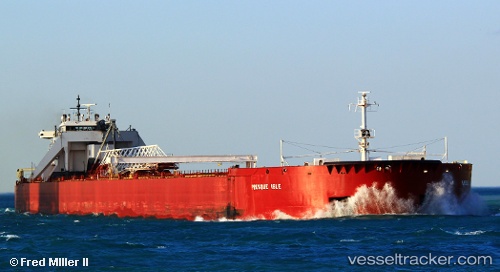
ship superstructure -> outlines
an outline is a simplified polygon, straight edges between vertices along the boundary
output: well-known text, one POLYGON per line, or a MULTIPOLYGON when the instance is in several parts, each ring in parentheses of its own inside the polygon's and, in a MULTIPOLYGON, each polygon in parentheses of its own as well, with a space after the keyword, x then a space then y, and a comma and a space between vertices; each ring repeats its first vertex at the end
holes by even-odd
POLYGON ((104 150, 120 148, 126 148, 146 145, 136 130, 132 129, 125 131, 120 131, 116 130, 116 120, 110 118, 109 114, 102 120, 98 114, 92 115, 91 107, 97 104, 80 104, 80 97, 78 96, 75 111, 74 115, 64 113, 61 117, 61 122, 54 131, 46 131, 42 130, 39 134, 40 138, 50 140, 50 148, 33 172, 29 180, 38 180, 45 181, 61 177, 79 176, 87 174, 91 169, 96 161, 99 153, 104 150), (82 112, 82 106, 86 109, 86 114, 82 112))
POLYGON ((50 140, 50 148, 44 157, 33 171, 31 176, 24 180, 46 182, 50 180, 56 180, 95 175, 98 168, 101 177, 115 177, 129 173, 133 174, 139 171, 156 171, 177 170, 179 163, 203 163, 210 162, 221 163, 225 162, 244 163, 246 167, 254 167, 257 161, 257 156, 251 155, 235 155, 169 156, 156 145, 146 145, 136 130, 131 128, 122 132, 117 128, 115 119, 111 119, 109 114, 102 120, 98 114, 93 114, 91 108, 94 104, 80 104, 80 98, 78 95, 76 108, 70 108, 76 111, 73 116, 64 113, 61 117, 61 122, 55 131, 42 130, 39 134, 40 138, 50 140), (102 168, 107 168, 109 172, 102 172, 102 168), (87 113, 82 113, 83 108, 87 113))

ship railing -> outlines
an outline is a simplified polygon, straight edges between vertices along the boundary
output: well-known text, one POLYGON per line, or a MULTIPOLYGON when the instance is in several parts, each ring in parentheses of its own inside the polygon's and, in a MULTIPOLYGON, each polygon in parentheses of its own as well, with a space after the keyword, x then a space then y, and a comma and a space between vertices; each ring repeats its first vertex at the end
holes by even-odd
MULTIPOLYGON (((440 160, 444 162, 448 162, 448 144, 447 137, 440 138, 414 143, 406 144, 376 149, 370 149, 369 153, 386 153, 388 156, 387 160, 418 160, 431 158, 440 160), (411 150, 412 151, 402 152, 389 151, 394 148, 411 147, 416 147, 411 150), (435 144, 440 142, 444 142, 444 150, 441 154, 435 144), (433 152, 429 152, 428 148, 430 145, 433 152)), ((334 154, 339 155, 359 152, 359 149, 352 149, 326 146, 280 140, 280 160, 282 166, 289 165, 287 159, 296 159, 312 157, 315 158, 319 157, 319 160, 326 160, 325 157, 334 154), (300 155, 289 155, 285 156, 283 150, 283 144, 286 143, 301 149, 307 150, 315 153, 300 155), (320 149, 318 148, 338 149, 338 152, 321 152, 314 149, 320 149)), ((355 135, 362 136, 362 131, 357 129, 355 135)), ((380 160, 380 157, 370 157, 370 160, 380 160)), ((366 137, 375 135, 370 133, 369 135, 365 134, 366 137)), ((311 163, 315 164, 314 161, 311 163)))
POLYGON ((206 169, 204 170, 185 170, 179 171, 177 170, 173 172, 171 176, 174 177, 188 177, 186 178, 195 177, 208 177, 225 175, 229 174, 227 169, 206 169))
POLYGON ((169 171, 171 170, 159 171, 147 171, 147 168, 146 171, 137 171, 125 172, 119 173, 115 175, 109 173, 105 171, 100 173, 96 176, 96 179, 121 179, 125 180, 136 179, 160 179, 183 178, 206 177, 214 177, 225 176, 229 173, 229 169, 215 169, 193 170, 177 170, 169 171))

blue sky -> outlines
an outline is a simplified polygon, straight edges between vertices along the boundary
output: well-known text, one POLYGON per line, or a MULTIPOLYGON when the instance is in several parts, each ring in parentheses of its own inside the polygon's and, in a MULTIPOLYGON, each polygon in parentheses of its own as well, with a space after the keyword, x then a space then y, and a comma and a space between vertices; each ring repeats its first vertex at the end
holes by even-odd
POLYGON ((50 129, 57 124, 62 111, 74 106, 76 95, 80 94, 83 103, 98 103, 96 109, 102 116, 110 110, 122 130, 130 125, 139 130, 147 144, 158 144, 165 152, 179 155, 202 154, 258 154, 260 166, 279 165, 279 139, 323 145, 356 148, 353 132, 359 125, 359 115, 348 111, 347 105, 356 101, 358 91, 371 91, 371 98, 380 104, 378 111, 369 116, 368 126, 376 130, 376 138, 371 141, 371 148, 388 147, 448 136, 450 160, 468 160, 474 164, 473 181, 474 186, 498 186, 496 133, 500 112, 497 102, 500 98, 500 2, 495 1, 16 1, 0 1, 0 70, 2 149, 0 192, 13 192, 16 169, 38 163, 48 148, 48 142, 38 138, 37 133, 42 129, 50 129))

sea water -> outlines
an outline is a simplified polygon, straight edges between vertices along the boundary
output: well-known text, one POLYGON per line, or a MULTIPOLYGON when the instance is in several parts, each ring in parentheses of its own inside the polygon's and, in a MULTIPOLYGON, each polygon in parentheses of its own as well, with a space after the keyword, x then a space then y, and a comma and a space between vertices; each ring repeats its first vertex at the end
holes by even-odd
POLYGON ((438 184, 428 189, 426 200, 422 208, 408 207, 411 203, 396 199, 389 188, 376 192, 370 187, 360 189, 352 201, 333 204, 327 211, 315 214, 304 221, 286 217, 272 221, 253 220, 249 221, 220 220, 216 221, 205 221, 202 217, 192 221, 139 218, 119 218, 112 216, 91 215, 85 216, 28 214, 14 212, 14 194, 0 194, 0 271, 83 271, 308 271, 341 271, 345 270, 412 271, 444 270, 455 271, 500 271, 500 188, 473 188, 472 192, 466 199, 459 201, 446 193, 446 184, 438 184), (389 200, 392 206, 406 209, 404 215, 396 215, 389 212, 384 215, 357 215, 355 210, 366 201, 366 197, 389 200))

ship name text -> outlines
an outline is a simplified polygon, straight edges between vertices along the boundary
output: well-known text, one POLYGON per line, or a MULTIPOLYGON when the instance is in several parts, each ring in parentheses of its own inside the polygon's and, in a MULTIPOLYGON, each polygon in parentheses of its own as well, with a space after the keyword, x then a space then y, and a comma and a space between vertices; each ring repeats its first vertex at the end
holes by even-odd
POLYGON ((280 190, 282 189, 281 184, 277 184, 271 183, 273 184, 252 184, 252 190, 270 190, 268 189, 275 190, 280 190))

